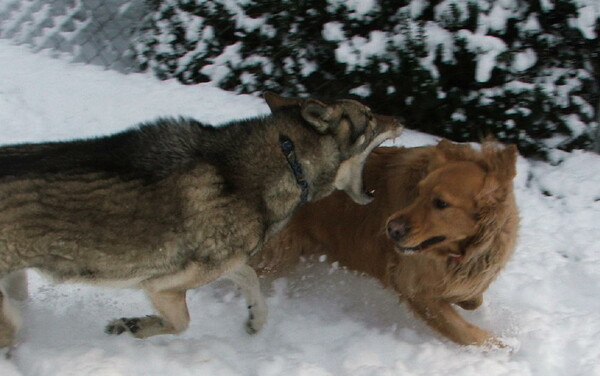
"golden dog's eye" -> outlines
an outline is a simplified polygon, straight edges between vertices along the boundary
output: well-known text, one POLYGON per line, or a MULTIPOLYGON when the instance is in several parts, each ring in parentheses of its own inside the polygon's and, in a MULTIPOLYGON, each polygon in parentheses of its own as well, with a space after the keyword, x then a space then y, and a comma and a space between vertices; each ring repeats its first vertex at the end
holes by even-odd
POLYGON ((450 206, 450 204, 449 203, 438 198, 435 198, 433 202, 434 207, 438 209, 444 209, 450 206))

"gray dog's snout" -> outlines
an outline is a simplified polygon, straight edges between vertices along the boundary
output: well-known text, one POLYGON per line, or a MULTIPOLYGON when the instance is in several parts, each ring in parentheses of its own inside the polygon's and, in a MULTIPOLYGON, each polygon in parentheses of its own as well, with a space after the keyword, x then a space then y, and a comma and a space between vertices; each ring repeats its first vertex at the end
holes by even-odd
POLYGON ((408 224, 404 221, 399 220, 395 219, 388 222, 387 227, 387 231, 388 235, 392 240, 397 241, 401 240, 408 232, 410 228, 408 224))

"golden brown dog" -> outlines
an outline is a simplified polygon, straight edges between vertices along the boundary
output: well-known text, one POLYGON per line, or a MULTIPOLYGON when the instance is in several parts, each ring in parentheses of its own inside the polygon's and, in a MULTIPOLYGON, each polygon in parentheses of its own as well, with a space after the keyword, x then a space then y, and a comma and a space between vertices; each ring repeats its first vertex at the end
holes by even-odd
POLYGON ((482 305, 482 294, 503 268, 514 251, 518 227, 518 214, 511 182, 516 174, 517 149, 513 146, 506 147, 492 141, 485 141, 479 151, 466 144, 455 144, 445 140, 434 146, 411 148, 377 148, 369 158, 364 177, 367 190, 375 190, 375 202, 366 206, 355 205, 344 193, 336 193, 320 201, 302 206, 284 230, 267 244, 264 251, 252 261, 263 273, 280 270, 307 254, 328 254, 328 260, 337 261, 348 268, 369 274, 397 292, 408 304, 414 313, 435 330, 458 344, 469 345, 502 344, 492 334, 466 321, 452 305, 472 311, 482 305))

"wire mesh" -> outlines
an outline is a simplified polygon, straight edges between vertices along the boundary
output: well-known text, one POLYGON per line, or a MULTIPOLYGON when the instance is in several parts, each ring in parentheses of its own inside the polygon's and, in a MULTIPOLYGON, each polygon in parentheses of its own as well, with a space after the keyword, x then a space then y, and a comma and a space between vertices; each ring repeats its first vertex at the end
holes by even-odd
POLYGON ((0 38, 10 39, 15 44, 30 46, 35 51, 46 50, 52 55, 65 55, 73 61, 98 65, 123 72, 134 71, 135 66, 131 52, 130 44, 140 22, 148 8, 147 2, 143 0, 52 0, 0 0, 0 38))

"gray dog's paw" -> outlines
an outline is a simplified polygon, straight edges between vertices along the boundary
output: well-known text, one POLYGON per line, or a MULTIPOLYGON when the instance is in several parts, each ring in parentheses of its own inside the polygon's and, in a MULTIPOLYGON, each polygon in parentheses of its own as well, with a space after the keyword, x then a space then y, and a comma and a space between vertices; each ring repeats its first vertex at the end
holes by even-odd
POLYGON ((150 315, 145 317, 125 318, 116 319, 110 322, 105 328, 105 333, 117 335, 127 332, 137 338, 143 338, 159 334, 164 334, 173 333, 172 327, 164 324, 166 323, 159 317, 154 315, 150 315))
POLYGON ((130 332, 132 335, 139 331, 140 327, 139 325, 140 321, 140 318, 119 318, 121 319, 116 319, 110 322, 105 328, 105 333, 110 334, 118 335, 124 332, 130 332))
POLYGON ((245 329, 247 333, 252 335, 256 334, 259 330, 260 329, 255 328, 254 323, 252 320, 247 320, 245 324, 245 329))
POLYGON ((258 303, 253 305, 248 306, 249 313, 249 317, 245 324, 245 329, 247 333, 253 335, 257 333, 261 330, 264 325, 266 321, 267 313, 266 305, 264 305, 262 301, 258 303))

